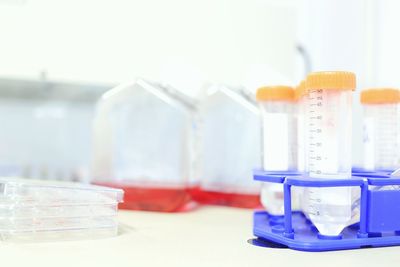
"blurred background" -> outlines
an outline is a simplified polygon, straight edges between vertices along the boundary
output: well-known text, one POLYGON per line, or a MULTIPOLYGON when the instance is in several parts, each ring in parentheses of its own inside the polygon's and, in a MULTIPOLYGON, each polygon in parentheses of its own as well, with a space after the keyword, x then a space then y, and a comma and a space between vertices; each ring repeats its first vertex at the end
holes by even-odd
MULTIPOLYGON (((400 2, 393 0, 325 0, 205 0, 199 1, 177 0, 105 0, 101 1, 81 0, 0 0, 0 175, 21 175, 34 178, 87 181, 90 176, 92 136, 92 122, 98 98, 106 91, 119 84, 139 77, 168 84, 188 95, 195 98, 204 84, 221 83, 245 87, 254 92, 257 87, 268 84, 298 84, 309 71, 328 70, 346 70, 356 72, 358 80, 357 94, 362 88, 378 86, 398 86, 400 82, 397 65, 400 60, 400 37, 396 34, 400 19, 398 13, 400 2)), ((358 94, 354 98, 354 136, 361 136, 361 111, 358 94)), ((354 165, 362 159, 361 139, 357 138, 353 141, 354 165)))

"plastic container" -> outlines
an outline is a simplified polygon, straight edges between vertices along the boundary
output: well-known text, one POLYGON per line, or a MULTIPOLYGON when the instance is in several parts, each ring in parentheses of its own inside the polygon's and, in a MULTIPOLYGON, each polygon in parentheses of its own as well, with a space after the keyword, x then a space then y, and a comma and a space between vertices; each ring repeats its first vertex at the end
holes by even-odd
POLYGON ((4 241, 31 241, 77 239, 87 239, 116 236, 118 228, 117 218, 118 204, 123 200, 123 191, 104 187, 62 182, 54 182, 12 178, 0 178, 0 238, 4 241))
MULTIPOLYGON (((309 176, 313 178, 326 179, 351 179, 351 172, 352 160, 351 156, 352 122, 352 92, 355 88, 355 74, 348 72, 316 72, 308 75, 306 82, 306 87, 309 94, 307 111, 308 151, 309 176)), ((304 190, 303 197, 305 201, 302 208, 322 236, 338 236, 345 227, 358 221, 359 214, 357 205, 353 205, 357 198, 357 190, 349 187, 339 188, 321 188, 309 187, 304 190)))
POLYGON ((94 183, 124 189, 126 198, 120 208, 170 212, 183 210, 192 199, 189 192, 195 181, 196 156, 195 152, 196 107, 193 101, 172 88, 139 79, 132 83, 120 85, 104 94, 98 103, 96 117, 94 123, 94 148, 93 171, 94 183))
MULTIPOLYGON (((262 112, 262 154, 263 168, 265 171, 278 172, 288 172, 297 170, 297 127, 295 117, 295 92, 293 88, 288 86, 271 86, 259 88, 256 96, 262 112)), ((261 197, 261 201, 265 209, 271 214, 277 216, 283 215, 283 190, 282 185, 266 182, 262 184, 261 197)))
POLYGON ((254 97, 243 88, 233 88, 222 85, 214 85, 205 89, 205 95, 200 106, 202 122, 201 127, 201 154, 202 161, 200 172, 201 183, 199 190, 193 192, 194 199, 201 203, 231 206, 246 208, 255 208, 261 206, 259 197, 260 191, 260 184, 254 183, 251 178, 252 174, 251 169, 261 167, 260 154, 260 112, 254 97))
POLYGON ((389 88, 375 88, 365 90, 361 92, 360 101, 363 107, 363 138, 364 152, 363 169, 369 171, 394 170, 399 168, 400 152, 400 90, 389 88))

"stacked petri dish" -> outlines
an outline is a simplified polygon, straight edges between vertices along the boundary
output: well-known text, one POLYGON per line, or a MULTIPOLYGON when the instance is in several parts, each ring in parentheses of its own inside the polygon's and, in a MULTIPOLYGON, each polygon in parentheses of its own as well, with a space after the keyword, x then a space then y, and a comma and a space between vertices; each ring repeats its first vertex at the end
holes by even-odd
POLYGON ((0 240, 5 241, 25 241, 29 242, 40 241, 53 241, 77 239, 91 239, 115 236, 118 230, 117 216, 118 204, 123 200, 123 191, 118 189, 76 183, 40 181, 15 178, 0 178, 0 240))

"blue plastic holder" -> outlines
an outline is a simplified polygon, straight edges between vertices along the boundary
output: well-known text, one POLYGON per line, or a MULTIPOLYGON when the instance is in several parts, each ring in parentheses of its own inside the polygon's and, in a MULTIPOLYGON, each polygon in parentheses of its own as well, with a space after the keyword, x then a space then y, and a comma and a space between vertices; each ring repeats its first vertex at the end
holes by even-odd
POLYGON ((279 183, 283 184, 284 202, 284 214, 281 218, 269 215, 266 211, 258 211, 254 212, 253 232, 260 242, 264 241, 277 243, 293 249, 307 251, 322 251, 352 249, 367 247, 376 247, 400 245, 400 178, 391 177, 390 175, 381 173, 358 173, 350 179, 319 179, 302 176, 297 173, 290 173, 268 172, 260 170, 254 170, 254 180, 266 182, 279 183), (360 187, 361 192, 360 199, 360 222, 344 229, 340 236, 322 236, 304 215, 297 211, 292 211, 291 204, 291 186, 306 187, 360 187), (390 186, 390 189, 385 189, 384 186, 390 186))
POLYGON ((366 170, 362 168, 353 167, 352 170, 352 174, 353 176, 370 177, 379 176, 383 175, 385 176, 389 176, 396 170, 380 170, 378 171, 366 170))

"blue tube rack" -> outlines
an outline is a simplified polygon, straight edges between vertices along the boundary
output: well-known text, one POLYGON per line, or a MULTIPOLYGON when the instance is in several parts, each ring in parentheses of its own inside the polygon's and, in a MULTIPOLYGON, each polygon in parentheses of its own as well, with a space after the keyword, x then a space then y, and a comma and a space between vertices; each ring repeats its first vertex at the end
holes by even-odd
POLYGON ((265 242, 270 243, 276 243, 293 249, 305 251, 323 251, 390 246, 400 245, 400 189, 386 190, 376 190, 376 187, 400 185, 400 178, 391 176, 386 172, 373 173, 369 172, 353 172, 352 179, 318 179, 303 176, 293 172, 268 172, 260 170, 253 170, 254 180, 265 182, 278 183, 283 184, 284 202, 284 216, 271 216, 265 211, 254 211, 253 232, 257 238, 258 244, 265 242), (292 211, 291 204, 291 192, 292 186, 305 187, 360 187, 361 192, 360 201, 360 223, 344 228, 340 236, 322 236, 300 211, 292 211))

